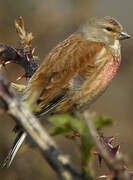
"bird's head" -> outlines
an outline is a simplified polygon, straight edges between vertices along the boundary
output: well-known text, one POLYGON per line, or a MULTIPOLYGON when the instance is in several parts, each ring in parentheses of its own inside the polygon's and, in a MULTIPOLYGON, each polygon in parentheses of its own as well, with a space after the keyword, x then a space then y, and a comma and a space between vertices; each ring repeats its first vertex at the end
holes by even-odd
POLYGON ((119 42, 119 40, 127 39, 131 37, 127 34, 127 33, 123 31, 123 27, 122 26, 118 21, 111 17, 107 16, 108 17, 100 18, 90 18, 80 29, 79 27, 79 31, 83 34, 85 38, 89 40, 98 42, 102 42, 108 45, 113 46, 116 41, 119 42))

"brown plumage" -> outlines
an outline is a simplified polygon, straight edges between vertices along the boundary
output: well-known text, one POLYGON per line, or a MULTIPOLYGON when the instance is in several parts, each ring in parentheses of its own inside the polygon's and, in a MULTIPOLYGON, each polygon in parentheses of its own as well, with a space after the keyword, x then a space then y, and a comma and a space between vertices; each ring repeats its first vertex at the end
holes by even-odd
POLYGON ((90 81, 90 77, 98 70, 99 63, 94 63, 96 62, 96 58, 104 46, 104 44, 100 43, 90 42, 85 39, 79 34, 73 34, 67 39, 61 43, 54 49, 50 53, 44 60, 43 64, 40 67, 30 81, 27 88, 26 95, 31 93, 38 93, 39 99, 39 105, 43 108, 50 102, 54 99, 57 99, 58 97, 66 95, 64 99, 56 109, 56 111, 66 112, 67 111, 77 104, 76 99, 74 100, 81 90, 83 85, 86 81, 90 81))
MULTIPOLYGON (((120 40, 129 38, 129 34, 122 32, 123 29, 119 22, 109 16, 104 18, 93 18, 89 19, 86 23, 78 29, 78 31, 70 36, 65 40, 57 45, 46 57, 43 62, 30 80, 28 84, 27 88, 24 94, 24 101, 28 100, 32 95, 36 94, 36 102, 41 109, 37 115, 45 115, 49 112, 50 113, 58 113, 76 111, 80 111, 85 108, 97 97, 103 92, 115 75, 117 71, 121 61, 120 40)), ((26 136, 26 132, 20 132, 15 141, 6 159, 5 158, 4 166, 10 166, 10 165, 26 136)))
POLYGON ((95 18, 90 19, 86 24, 75 33, 62 42, 57 45, 49 54, 44 60, 42 64, 38 69, 29 82, 27 89, 25 93, 25 99, 29 98, 33 93, 37 93, 37 104, 42 108, 40 114, 45 114, 49 111, 59 113, 78 110, 81 110, 89 105, 98 95, 102 93, 112 79, 115 75, 119 66, 121 59, 120 52, 119 35, 122 31, 122 27, 115 19, 108 17, 99 19, 95 18), (112 32, 109 31, 112 30, 112 32))

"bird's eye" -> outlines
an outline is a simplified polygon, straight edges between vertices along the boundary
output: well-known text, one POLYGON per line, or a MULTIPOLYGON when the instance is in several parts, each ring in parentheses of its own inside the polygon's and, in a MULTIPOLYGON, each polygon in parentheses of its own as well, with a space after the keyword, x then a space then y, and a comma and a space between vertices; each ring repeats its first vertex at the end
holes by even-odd
POLYGON ((106 27, 106 30, 108 31, 112 31, 114 30, 110 27, 106 27))

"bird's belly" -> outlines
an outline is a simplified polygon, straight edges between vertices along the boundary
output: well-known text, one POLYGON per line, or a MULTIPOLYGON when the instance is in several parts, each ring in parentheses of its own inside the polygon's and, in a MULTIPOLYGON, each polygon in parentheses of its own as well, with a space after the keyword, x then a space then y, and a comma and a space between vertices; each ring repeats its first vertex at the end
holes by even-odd
POLYGON ((87 106, 100 96, 105 90, 108 86, 114 77, 115 76, 120 64, 120 61, 115 61, 117 62, 111 61, 106 64, 105 65, 101 71, 87 81, 85 83, 81 90, 74 96, 73 95, 74 100, 72 101, 76 102, 76 108, 78 109, 85 108, 83 107, 87 106))

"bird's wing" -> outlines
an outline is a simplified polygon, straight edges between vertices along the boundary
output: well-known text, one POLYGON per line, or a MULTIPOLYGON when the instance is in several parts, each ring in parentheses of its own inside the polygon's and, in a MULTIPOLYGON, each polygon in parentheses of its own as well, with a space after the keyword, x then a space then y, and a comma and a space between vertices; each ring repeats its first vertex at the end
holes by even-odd
MULTIPOLYGON (((95 69, 98 65, 99 61, 99 55, 102 56, 103 54, 100 55, 104 47, 104 44, 99 42, 91 42, 87 40, 80 36, 82 35, 74 34, 62 42, 57 45, 49 54, 44 60, 43 64, 40 66, 33 76, 29 82, 26 92, 25 92, 27 97, 28 97, 34 94, 32 93, 37 93, 39 98, 40 106, 43 107, 47 105, 52 101, 52 105, 53 104, 57 102, 56 100, 63 99, 67 91, 71 86, 72 82, 70 81, 73 79, 78 79, 76 75, 80 76, 79 80, 82 85, 81 81, 87 78, 85 77, 91 76, 95 70, 95 69)), ((76 84, 80 85, 76 81, 75 85, 76 84)))

